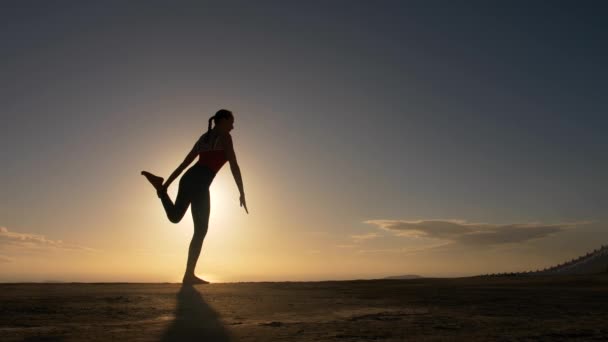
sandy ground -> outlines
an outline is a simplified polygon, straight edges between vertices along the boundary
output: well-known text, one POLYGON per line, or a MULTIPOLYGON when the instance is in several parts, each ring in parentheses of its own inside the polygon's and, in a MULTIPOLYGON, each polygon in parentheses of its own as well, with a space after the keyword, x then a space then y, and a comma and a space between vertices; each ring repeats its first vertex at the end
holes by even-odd
POLYGON ((183 288, 177 284, 0 284, 0 341, 269 341, 437 341, 442 340, 485 341, 489 340, 512 341, 608 340, 608 275, 592 276, 554 276, 536 277, 387 280, 332 282, 214 284, 183 288))

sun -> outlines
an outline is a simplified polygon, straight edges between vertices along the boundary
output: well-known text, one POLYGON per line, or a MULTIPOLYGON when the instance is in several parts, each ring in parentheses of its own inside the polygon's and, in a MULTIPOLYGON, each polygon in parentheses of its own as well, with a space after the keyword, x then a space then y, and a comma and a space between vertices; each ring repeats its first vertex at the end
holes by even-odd
POLYGON ((239 207, 238 198, 238 192, 234 190, 235 186, 227 177, 217 177, 215 179, 210 187, 210 194, 211 202, 210 219, 223 220, 234 214, 235 208, 239 207))

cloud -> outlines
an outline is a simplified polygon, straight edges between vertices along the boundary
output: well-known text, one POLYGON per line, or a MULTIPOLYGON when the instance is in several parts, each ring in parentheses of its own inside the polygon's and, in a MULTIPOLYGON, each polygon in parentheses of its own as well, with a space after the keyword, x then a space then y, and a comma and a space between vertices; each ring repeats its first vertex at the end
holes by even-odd
POLYGON ((339 248, 346 249, 354 248, 357 246, 354 244, 339 244, 334 246, 337 248, 339 248))
POLYGON ((11 231, 5 227, 0 227, 0 249, 15 247, 19 248, 21 250, 47 250, 49 249, 64 250, 94 251, 93 249, 73 244, 65 243, 61 240, 57 240, 47 239, 45 236, 36 234, 22 233, 11 231))
POLYGON ((500 224, 472 223, 462 220, 443 220, 433 219, 429 220, 408 221, 402 220, 369 220, 364 223, 371 224, 400 236, 404 236, 416 238, 428 238, 447 241, 460 244, 481 246, 486 245, 496 245, 514 243, 523 243, 531 240, 540 239, 590 222, 561 223, 553 224, 529 223, 500 224))
POLYGON ((363 249, 357 250, 357 254, 413 254, 445 246, 452 244, 449 242, 440 243, 423 246, 417 247, 396 248, 372 249, 363 249))
POLYGON ((354 243, 359 243, 368 240, 374 239, 380 237, 380 234, 378 234, 374 232, 371 232, 369 233, 357 235, 351 235, 350 237, 354 243))

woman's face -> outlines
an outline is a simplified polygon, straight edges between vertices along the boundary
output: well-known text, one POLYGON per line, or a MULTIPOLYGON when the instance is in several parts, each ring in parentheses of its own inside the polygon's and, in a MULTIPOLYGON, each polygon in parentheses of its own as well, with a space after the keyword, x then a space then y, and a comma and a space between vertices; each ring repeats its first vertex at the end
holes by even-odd
POLYGON ((230 118, 219 120, 219 122, 217 124, 217 128, 223 132, 228 133, 234 128, 234 117, 232 116, 228 117, 230 118))

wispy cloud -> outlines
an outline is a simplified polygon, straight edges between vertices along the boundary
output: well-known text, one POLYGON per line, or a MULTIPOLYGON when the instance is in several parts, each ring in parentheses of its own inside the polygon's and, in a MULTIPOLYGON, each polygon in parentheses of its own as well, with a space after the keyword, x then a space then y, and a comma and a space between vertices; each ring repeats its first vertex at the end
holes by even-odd
POLYGON ((368 249, 363 249, 357 250, 357 254, 412 254, 429 250, 441 247, 452 244, 451 242, 442 242, 444 243, 439 243, 417 247, 390 248, 368 249))
POLYGON ((5 227, 0 227, 0 250, 12 247, 16 247, 20 250, 47 250, 49 249, 62 250, 91 251, 95 251, 90 248, 70 243, 66 243, 61 240, 55 240, 49 239, 42 235, 36 234, 14 232, 5 227))
POLYGON ((350 236, 351 240, 355 243, 359 243, 364 241, 373 239, 377 238, 381 236, 380 234, 374 232, 370 232, 370 233, 356 235, 352 235, 350 236))
POLYGON ((339 244, 334 246, 337 248, 346 249, 349 249, 357 247, 357 245, 353 244, 339 244))
POLYGON ((572 228, 591 223, 589 222, 559 223, 553 224, 531 223, 495 224, 481 223, 472 223, 462 220, 444 220, 433 219, 429 220, 406 221, 402 220, 370 220, 365 222, 400 236, 429 238, 467 245, 496 245, 514 243, 523 243, 531 240, 540 239, 572 228))

